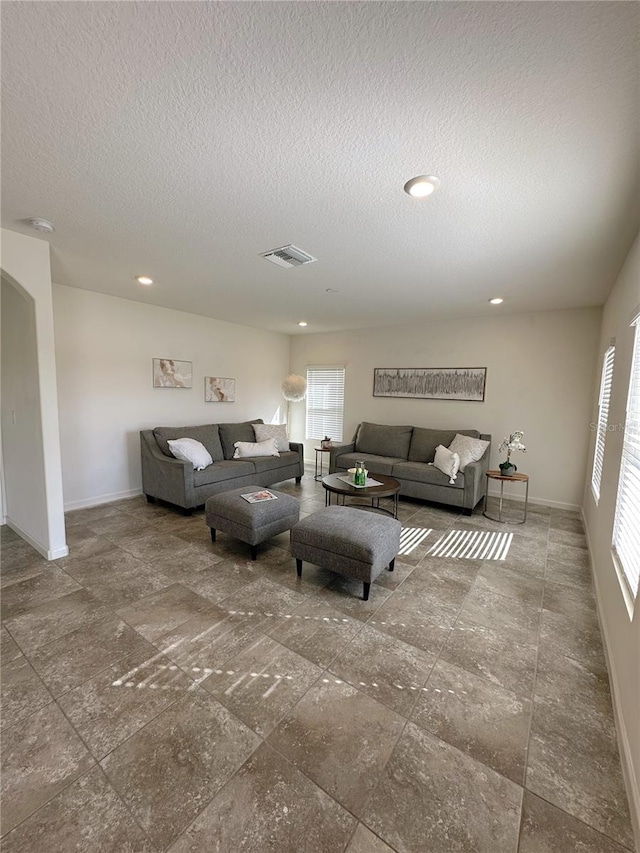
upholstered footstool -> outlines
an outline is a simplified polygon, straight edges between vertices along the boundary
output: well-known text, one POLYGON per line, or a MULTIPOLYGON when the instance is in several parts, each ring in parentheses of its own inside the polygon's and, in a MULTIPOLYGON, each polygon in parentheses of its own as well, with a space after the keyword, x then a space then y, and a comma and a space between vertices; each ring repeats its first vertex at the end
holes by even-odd
POLYGON ((215 495, 207 499, 205 506, 207 524, 211 529, 211 538, 215 543, 217 529, 251 545, 251 556, 254 561, 257 557, 257 545, 293 527, 299 520, 299 500, 289 495, 272 489, 268 489, 278 499, 252 503, 248 503, 241 494, 251 494, 263 489, 258 486, 245 486, 215 495))
POLYGON ((386 566, 393 572, 396 555, 400 547, 401 523, 395 519, 362 509, 338 506, 332 506, 304 518, 291 530, 291 554, 296 559, 297 573, 301 578, 303 560, 338 573, 348 578, 360 580, 364 583, 363 600, 368 600, 371 584, 386 566))

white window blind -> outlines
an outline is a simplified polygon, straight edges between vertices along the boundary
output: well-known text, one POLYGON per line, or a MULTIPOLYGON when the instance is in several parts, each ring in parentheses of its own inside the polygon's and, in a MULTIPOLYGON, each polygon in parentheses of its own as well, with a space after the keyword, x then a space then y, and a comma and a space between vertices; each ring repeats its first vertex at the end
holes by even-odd
POLYGON ((309 366, 307 370, 306 421, 306 439, 323 439, 326 435, 335 441, 342 441, 343 433, 344 387, 345 370, 343 366, 309 366))
POLYGON ((613 375, 615 347, 611 346, 606 351, 604 356, 600 387, 596 438, 593 463, 592 480, 592 487, 596 500, 599 500, 602 476, 605 446, 608 423, 609 407, 613 375))
POLYGON ((640 572, 640 349, 639 316, 634 319, 635 337, 627 409, 624 432, 621 464, 613 534, 613 546, 633 598, 637 597, 640 572))

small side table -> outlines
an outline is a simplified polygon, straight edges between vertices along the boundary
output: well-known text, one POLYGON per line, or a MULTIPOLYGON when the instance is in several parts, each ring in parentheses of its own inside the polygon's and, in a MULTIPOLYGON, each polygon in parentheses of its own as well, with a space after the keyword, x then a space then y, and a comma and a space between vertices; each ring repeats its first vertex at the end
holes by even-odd
POLYGON ((315 447, 315 469, 314 480, 318 481, 322 480, 323 474, 323 462, 324 458, 323 454, 330 454, 332 448, 315 447))
POLYGON ((488 470, 486 473, 487 480, 491 479, 500 481, 500 500, 498 517, 496 518, 487 513, 488 485, 485 493, 484 508, 483 515, 490 519, 501 523, 514 524, 521 524, 526 523, 528 503, 529 476, 525 474, 520 474, 516 473, 510 476, 503 476, 500 470, 488 470), (524 482, 526 485, 523 519, 519 520, 502 520, 504 482, 524 482))

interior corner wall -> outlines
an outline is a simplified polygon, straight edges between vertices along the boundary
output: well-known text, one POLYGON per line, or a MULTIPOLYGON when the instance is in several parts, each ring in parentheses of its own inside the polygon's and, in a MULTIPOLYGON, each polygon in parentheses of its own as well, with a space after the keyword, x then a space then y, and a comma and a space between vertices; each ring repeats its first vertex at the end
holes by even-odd
MULTIPOLYGON (((490 317, 434 321, 426 324, 357 330, 347 332, 294 336, 291 348, 291 370, 304 375, 307 365, 345 364, 344 441, 350 441, 360 421, 451 429, 474 428, 493 435, 490 467, 496 467, 502 458, 497 449, 503 437, 516 429, 523 430, 527 452, 514 460, 520 469, 530 475, 530 499, 562 507, 577 508, 581 503, 590 432, 592 390, 601 315, 601 308, 578 309, 513 315, 497 313, 490 317), (375 367, 487 367, 485 403, 372 397, 373 373, 375 367)), ((292 405, 292 439, 301 440, 305 433, 305 408, 304 403, 292 405)), ((313 458, 314 441, 306 441, 307 457, 313 458)), ((522 491, 513 487, 513 497, 522 498, 522 491)))
POLYGON ((597 376, 593 391, 591 420, 596 420, 600 372, 604 352, 615 338, 615 360, 599 502, 595 500, 591 487, 591 472, 595 434, 593 438, 584 488, 584 516, 591 556, 598 605, 609 669, 623 764, 629 793, 632 817, 638 845, 640 840, 640 591, 638 591, 634 607, 615 566, 612 550, 613 531, 634 340, 634 330, 630 325, 633 316, 640 306, 640 234, 632 248, 604 308, 598 351, 597 376))
MULTIPOLYGON (((31 330, 35 338, 35 377, 30 377, 31 391, 39 396, 38 405, 31 400, 27 406, 8 409, 16 412, 16 424, 9 424, 5 413, 8 407, 7 395, 11 390, 7 364, 3 364, 2 435, 4 450, 3 458, 6 492, 5 520, 49 560, 68 554, 65 535, 60 450, 49 245, 46 241, 2 229, 1 264, 3 276, 17 292, 23 291, 30 300, 33 313, 26 312, 20 315, 23 321, 35 324, 31 330), (8 465, 17 465, 13 452, 26 453, 27 447, 19 433, 23 432, 39 442, 39 446, 32 445, 27 458, 29 477, 14 478, 10 489, 7 480, 8 465), (18 424, 20 413, 28 420, 18 424), (12 448, 12 458, 8 451, 9 444, 12 448)), ((19 330, 15 329, 16 339, 19 343, 19 330)), ((18 364, 17 369, 22 371, 23 366, 18 364)))
POLYGON ((139 430, 162 425, 184 425, 239 421, 260 417, 266 422, 283 422, 285 411, 279 384, 289 371, 289 336, 205 317, 55 284, 53 288, 63 476, 66 509, 88 506, 141 493, 139 430), (193 362, 193 388, 152 388, 152 360, 155 356, 193 362), (204 403, 204 376, 230 377, 236 379, 236 403, 204 403))

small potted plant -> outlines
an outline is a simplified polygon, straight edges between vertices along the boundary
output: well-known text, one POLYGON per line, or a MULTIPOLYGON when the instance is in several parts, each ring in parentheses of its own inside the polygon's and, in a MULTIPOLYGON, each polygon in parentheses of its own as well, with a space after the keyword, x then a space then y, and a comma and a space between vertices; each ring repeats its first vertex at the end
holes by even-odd
POLYGON ((321 448, 324 449, 331 449, 332 445, 332 440, 329 436, 325 436, 321 441, 321 448))
POLYGON ((504 438, 499 448, 500 452, 507 450, 507 459, 499 465, 502 476, 510 477, 517 472, 517 467, 511 461, 511 452, 518 451, 526 452, 526 447, 522 443, 523 431, 515 431, 509 436, 504 438))

